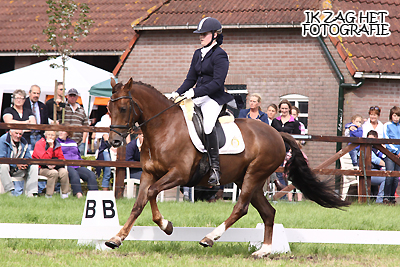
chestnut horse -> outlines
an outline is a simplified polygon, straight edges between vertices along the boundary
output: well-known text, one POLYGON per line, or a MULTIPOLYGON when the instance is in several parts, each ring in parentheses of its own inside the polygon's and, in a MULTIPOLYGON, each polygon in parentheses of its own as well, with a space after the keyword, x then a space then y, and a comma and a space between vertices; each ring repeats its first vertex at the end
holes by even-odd
MULTIPOLYGON (((112 248, 117 248, 128 235, 135 221, 141 213, 146 204, 150 200, 153 221, 168 235, 172 234, 173 227, 171 222, 163 218, 157 206, 156 197, 162 191, 187 184, 194 173, 202 155, 194 146, 191 141, 182 110, 158 91, 149 85, 138 82, 133 82, 132 78, 124 85, 111 80, 112 90, 112 95, 109 107, 112 122, 109 140, 114 147, 122 145, 126 136, 135 123, 139 123, 144 136, 144 140, 141 150, 141 161, 143 172, 140 181, 139 193, 129 218, 117 235, 105 243, 112 248)), ((280 165, 284 160, 286 153, 284 141, 290 146, 292 151, 292 157, 287 164, 288 174, 294 185, 308 198, 325 207, 330 207, 338 208, 349 204, 341 200, 326 182, 319 181, 311 171, 308 166, 305 159, 294 138, 285 133, 280 133, 265 123, 256 120, 246 119, 235 119, 245 141, 245 149, 242 153, 235 155, 220 155, 221 184, 236 183, 242 191, 230 217, 200 241, 200 245, 211 247, 216 240, 239 219, 246 214, 250 203, 257 209, 265 226, 263 244, 260 250, 254 252, 253 256, 259 258, 270 254, 271 249, 275 210, 270 204, 263 193, 263 186, 267 179, 280 165)), ((208 174, 201 181, 199 185, 207 185, 208 174)))

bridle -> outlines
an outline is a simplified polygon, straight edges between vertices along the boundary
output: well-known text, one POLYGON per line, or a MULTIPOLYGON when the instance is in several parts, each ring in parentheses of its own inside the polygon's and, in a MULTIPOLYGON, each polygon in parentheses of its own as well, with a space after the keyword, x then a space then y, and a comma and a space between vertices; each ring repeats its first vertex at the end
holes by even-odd
MULTIPOLYGON (((176 102, 172 105, 155 115, 142 123, 138 126, 134 125, 134 120, 131 127, 130 124, 130 120, 131 112, 129 112, 128 122, 124 125, 110 125, 110 130, 116 133, 124 139, 131 133, 134 132, 139 129, 144 125, 151 120, 155 118, 169 109, 177 105, 181 102, 186 99, 184 96, 183 98, 176 102), (115 128, 127 129, 128 130, 124 133, 118 132, 115 128)), ((114 99, 110 97, 110 102, 114 102, 123 99, 129 99, 130 101, 131 106, 131 110, 137 117, 138 115, 134 107, 135 103, 141 114, 143 114, 143 113, 140 107, 137 103, 138 102, 134 101, 131 95, 131 94, 130 90, 128 96, 122 96, 114 99)))
POLYGON ((130 124, 131 120, 130 115, 131 117, 131 113, 134 113, 137 117, 138 115, 134 107, 135 103, 142 115, 142 111, 139 106, 133 99, 131 95, 131 94, 130 90, 128 96, 121 96, 117 98, 110 98, 110 102, 114 102, 123 99, 129 99, 130 101, 131 111, 133 112, 129 112, 128 119, 126 125, 110 125, 110 130, 116 133, 124 139, 132 132, 139 128, 141 128, 134 125, 135 122, 132 123, 132 127, 130 124), (118 132, 120 131, 115 130, 115 128, 127 129, 128 130, 124 133, 118 132))

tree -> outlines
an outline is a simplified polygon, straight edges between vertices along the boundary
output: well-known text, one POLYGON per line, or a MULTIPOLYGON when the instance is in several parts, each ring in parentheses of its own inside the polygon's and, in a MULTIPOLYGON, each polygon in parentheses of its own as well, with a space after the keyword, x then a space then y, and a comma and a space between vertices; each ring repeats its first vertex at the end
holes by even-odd
MULTIPOLYGON (((90 9, 86 3, 81 3, 77 4, 74 0, 50 0, 46 1, 49 7, 46 12, 48 15, 48 25, 43 31, 47 38, 47 42, 49 43, 56 55, 51 57, 61 56, 62 60, 62 65, 52 64, 51 68, 63 68, 63 88, 65 88, 65 79, 66 61, 71 54, 74 43, 81 37, 86 37, 89 33, 89 29, 93 23, 93 21, 87 17, 90 9)), ((36 44, 31 46, 34 51, 39 54, 46 54, 46 51, 42 49, 36 44)), ((64 109, 63 111, 63 119, 64 117, 64 109)))

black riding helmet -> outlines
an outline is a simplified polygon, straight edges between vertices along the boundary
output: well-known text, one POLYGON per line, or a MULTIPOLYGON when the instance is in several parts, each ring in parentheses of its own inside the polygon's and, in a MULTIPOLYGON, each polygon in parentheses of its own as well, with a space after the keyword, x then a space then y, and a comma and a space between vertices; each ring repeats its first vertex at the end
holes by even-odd
MULTIPOLYGON (((211 32, 212 34, 212 39, 210 43, 205 46, 206 47, 208 47, 215 39, 214 34, 215 32, 220 36, 222 37, 222 26, 220 22, 216 19, 211 17, 205 17, 207 18, 203 18, 199 23, 196 30, 192 33, 196 33, 203 34, 201 33, 211 32)), ((222 38, 219 38, 221 41, 217 40, 217 41, 219 45, 222 43, 222 38)))

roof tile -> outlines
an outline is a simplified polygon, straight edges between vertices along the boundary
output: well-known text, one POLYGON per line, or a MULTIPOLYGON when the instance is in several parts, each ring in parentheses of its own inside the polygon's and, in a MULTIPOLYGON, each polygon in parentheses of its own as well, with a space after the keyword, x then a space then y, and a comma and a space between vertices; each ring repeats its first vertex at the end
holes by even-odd
MULTIPOLYGON (((82 38, 72 47, 77 51, 121 51, 125 50, 134 33, 130 25, 136 18, 149 16, 147 10, 154 6, 160 5, 163 0, 140 0, 136 1, 122 0, 115 0, 111 1, 101 0, 84 0, 90 7, 89 17, 95 21, 87 38, 82 38)), ((46 26, 48 18, 46 12, 48 7, 44 0, 14 1, 0 0, 0 51, 31 51, 31 45, 36 43, 45 49, 51 49, 46 40, 46 36, 41 33, 46 26)))

